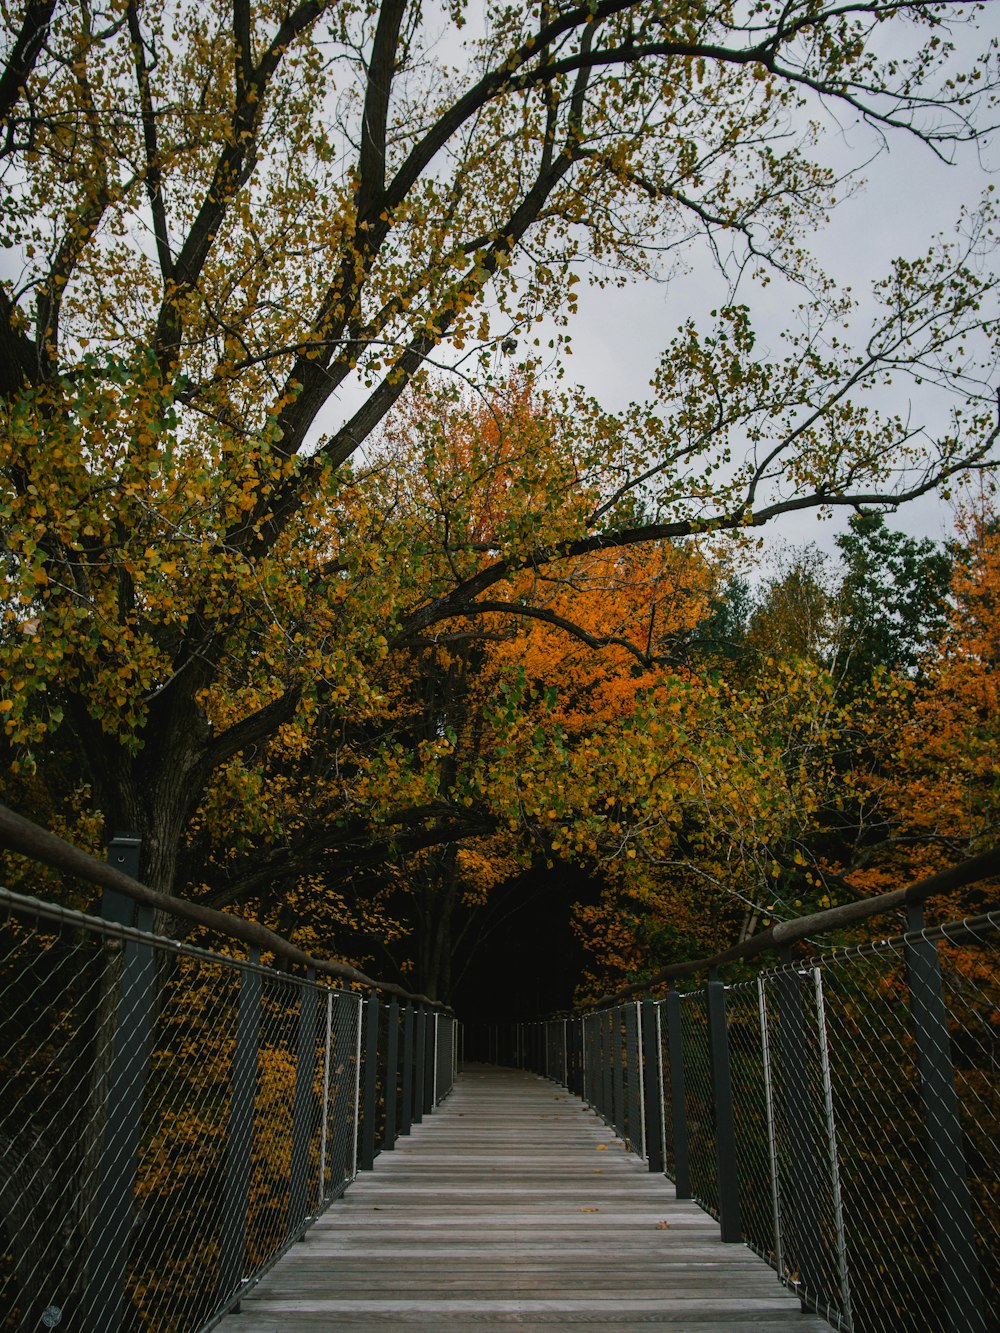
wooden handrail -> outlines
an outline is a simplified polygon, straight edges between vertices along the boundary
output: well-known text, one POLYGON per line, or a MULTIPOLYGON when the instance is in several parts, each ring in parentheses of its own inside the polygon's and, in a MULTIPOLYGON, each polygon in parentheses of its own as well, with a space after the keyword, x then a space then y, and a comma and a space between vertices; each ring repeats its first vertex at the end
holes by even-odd
POLYGON ((318 973, 343 981, 360 985, 416 1003, 450 1012, 448 1006, 423 995, 410 992, 395 984, 376 980, 349 965, 317 959, 261 924, 217 909, 159 892, 87 853, 0 803, 0 846, 83 880, 121 893, 138 903, 178 917, 275 954, 289 962, 312 968, 318 973))
POLYGON ((808 936, 852 925, 876 915, 912 904, 923 903, 929 898, 1000 874, 1000 845, 950 868, 912 883, 904 888, 871 898, 866 898, 780 923, 716 955, 666 966, 645 981, 630 984, 609 996, 578 1006, 582 1010, 610 1007, 662 984, 671 982, 771 950, 788 947, 808 936))

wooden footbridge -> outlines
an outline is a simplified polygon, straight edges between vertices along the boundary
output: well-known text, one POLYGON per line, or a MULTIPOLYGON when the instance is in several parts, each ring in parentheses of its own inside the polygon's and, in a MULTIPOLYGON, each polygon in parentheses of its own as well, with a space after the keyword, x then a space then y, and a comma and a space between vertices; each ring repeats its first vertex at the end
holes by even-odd
MULTIPOLYGON (((154 934, 151 917, 161 898, 115 865, 103 865, 0 807, 0 843, 105 888, 100 918, 0 888, 0 1328, 6 1333, 213 1333, 346 1333, 347 1329, 540 1330, 557 1326, 737 1333, 833 1328, 840 1333, 1000 1333, 1000 910, 927 926, 922 902, 1000 872, 1000 850, 905 889, 783 925, 716 958, 671 965, 654 979, 660 999, 628 989, 572 1014, 466 1028, 446 1006, 304 952, 260 926, 171 898, 168 911, 224 935, 218 950, 154 934), (906 909, 905 933, 817 953, 819 930, 906 909), (746 967, 753 954, 780 947, 786 957, 758 971, 746 967)), ((112 843, 113 863, 138 855, 135 838, 112 843)))
POLYGON ((448 1100, 357 1179, 220 1326, 224 1333, 316 1333, 415 1328, 483 1331, 583 1326, 615 1331, 661 1327, 709 1333, 829 1330, 825 1320, 801 1312, 799 1301, 775 1281, 774 1271, 746 1247, 722 1244, 717 1222, 691 1201, 678 1201, 666 1178, 654 1175, 579 1098, 530 1072, 473 1065, 460 1075, 448 1100))

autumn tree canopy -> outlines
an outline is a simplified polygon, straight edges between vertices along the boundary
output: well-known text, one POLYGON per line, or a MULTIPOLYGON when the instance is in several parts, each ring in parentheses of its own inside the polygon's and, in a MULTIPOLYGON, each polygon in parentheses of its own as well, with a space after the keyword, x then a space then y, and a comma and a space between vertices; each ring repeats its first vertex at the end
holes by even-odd
POLYGON ((985 10, 956 0, 790 0, 510 5, 175 0, 27 0, 6 7, 2 18, 0 367, 4 617, 0 645, 5 746, 15 784, 46 767, 90 788, 108 823, 143 833, 148 882, 171 887, 185 836, 226 781, 250 813, 268 749, 301 758, 318 734, 338 736, 336 777, 351 809, 326 825, 284 812, 273 839, 292 848, 303 826, 325 852, 356 835, 374 767, 399 798, 380 823, 428 842, 453 836, 462 811, 442 808, 422 766, 377 721, 394 661, 483 616, 566 618, 536 595, 568 560, 710 530, 744 530, 800 507, 900 501, 992 459, 997 435, 992 206, 964 214, 954 236, 895 263, 861 314, 813 265, 801 238, 822 224, 845 184, 822 158, 822 117, 861 120, 887 138, 913 135, 943 155, 992 123, 996 52, 962 69, 951 37, 985 10), (690 319, 665 346, 649 403, 613 416, 588 394, 546 403, 507 445, 475 432, 475 407, 465 403, 467 457, 449 473, 445 454, 462 435, 449 385, 423 383, 419 451, 439 463, 414 506, 409 433, 389 416, 437 364, 477 381, 497 340, 572 317, 577 279, 624 280, 657 271, 664 254, 702 240, 752 273, 798 284, 802 303, 781 347, 758 348, 750 310, 738 303, 690 319))

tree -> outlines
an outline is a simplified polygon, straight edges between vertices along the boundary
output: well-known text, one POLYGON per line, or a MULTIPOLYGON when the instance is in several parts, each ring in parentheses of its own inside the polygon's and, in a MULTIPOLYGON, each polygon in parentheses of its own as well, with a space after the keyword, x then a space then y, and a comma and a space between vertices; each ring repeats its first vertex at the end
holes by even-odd
MULTIPOLYGON (((458 0, 436 11, 400 0, 360 3, 177 0, 164 9, 136 0, 27 0, 6 10, 0 96, 3 240, 21 266, 0 288, 1 518, 4 524, 3 712, 10 765, 30 770, 55 736, 110 823, 143 832, 145 879, 170 888, 193 814, 224 772, 251 795, 257 754, 325 727, 371 743, 378 680, 389 656, 408 652, 457 618, 529 614, 508 589, 521 576, 605 549, 759 525, 790 509, 854 502, 894 503, 990 460, 998 431, 990 375, 994 286, 979 260, 992 243, 991 212, 964 218, 957 240, 898 263, 877 289, 870 328, 845 334, 850 306, 811 268, 799 242, 841 189, 834 173, 815 158, 814 116, 826 105, 944 153, 988 125, 995 83, 992 60, 958 71, 948 33, 978 9, 950 0, 770 1, 744 13, 727 3, 488 6, 474 25, 458 0), (729 305, 709 328, 690 321, 669 344, 653 388, 659 404, 611 417, 581 394, 567 412, 548 411, 503 498, 503 520, 486 540, 465 531, 447 498, 433 548, 396 523, 391 477, 365 461, 366 442, 435 356, 475 371, 475 349, 573 311, 576 270, 595 260, 615 279, 646 272, 695 231, 732 250, 737 265, 808 284, 815 298, 783 356, 757 351, 747 309, 729 305), (942 383, 955 393, 952 421, 915 427, 919 397, 942 383), (890 376, 915 398, 904 413, 875 406, 890 376), (880 55, 886 22, 905 28, 910 57, 880 55), (633 521, 640 491, 649 520, 633 521)), ((351 837, 351 827, 309 828, 325 852, 351 837)), ((422 801, 416 780, 400 808, 422 801)))
MULTIPOLYGON (((881 737, 882 767, 871 787, 870 801, 879 807, 883 835, 857 857, 850 879, 870 892, 881 892, 885 884, 932 873, 993 845, 1000 825, 1000 805, 996 756, 999 720, 996 675, 1000 654, 997 626, 997 604, 1000 581, 1000 537, 991 501, 960 514, 959 540, 954 544, 947 623, 935 642, 926 647, 918 681, 899 679, 900 694, 906 688, 907 706, 898 725, 881 737)), ((956 898, 954 910, 970 911, 983 899, 978 885, 971 900, 966 892, 956 898)))
POLYGON ((842 627, 843 672, 856 686, 866 682, 877 668, 914 673, 929 643, 938 639, 946 623, 945 601, 950 583, 950 561, 947 553, 928 539, 916 539, 888 529, 881 513, 863 512, 851 517, 848 532, 835 538, 846 567, 838 598, 838 617, 842 627))

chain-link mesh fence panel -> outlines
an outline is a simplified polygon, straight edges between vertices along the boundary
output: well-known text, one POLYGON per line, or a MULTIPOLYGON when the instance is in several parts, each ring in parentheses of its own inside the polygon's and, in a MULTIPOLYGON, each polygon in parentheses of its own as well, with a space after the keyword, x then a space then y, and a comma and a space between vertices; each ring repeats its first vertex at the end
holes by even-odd
POLYGON ((818 1309, 840 1313, 843 1309, 838 1163, 831 1157, 827 1086, 828 1055, 827 1032, 814 969, 788 967, 763 977, 763 1017, 766 1025, 778 1203, 778 1230, 774 1250, 780 1249, 780 1275, 818 1309))
POLYGON ((769 1090, 764 1055, 765 1034, 762 1026, 761 995, 757 983, 741 983, 727 989, 726 1000, 730 1055, 730 1072, 734 1109, 735 1142, 738 1167, 740 1213, 744 1237, 755 1250, 777 1268, 774 1185, 769 1090))
POLYGON ((567 1059, 566 1020, 554 1019, 545 1023, 546 1058, 545 1071, 547 1076, 565 1087, 569 1076, 567 1059))
POLYGON ((0 1267, 0 1306, 5 1330, 35 1330, 46 1310, 71 1313, 80 1309, 92 1224, 93 1187, 98 1153, 98 1078, 107 1065, 113 1020, 114 970, 120 957, 120 946, 74 928, 9 914, 0 926, 0 1070, 4 1091, 0 1103, 0 1223, 3 1227, 0 1267))
POLYGON ((625 1104, 622 1119, 622 1137, 633 1152, 641 1155, 644 1151, 643 1067, 637 1004, 631 1003, 623 1006, 623 1044, 625 1104))
POLYGON ((199 1326, 213 1312, 217 1300, 226 1172, 226 1143, 230 1112, 230 1072, 233 1061, 240 973, 228 965, 182 955, 158 957, 155 1028, 144 1091, 141 1133, 137 1161, 128 1282, 129 1298, 142 1323, 185 1330, 199 1326))
POLYGON ((672 1040, 670 1016, 666 1000, 658 1004, 658 1026, 660 1046, 660 1061, 664 1109, 663 1138, 664 1172, 677 1185, 679 1172, 678 1165, 678 1154, 682 1157, 681 1168, 686 1169, 687 1152, 686 1137, 686 1122, 682 1116, 679 1121, 676 1113, 675 1102, 683 1106, 684 1094, 684 1083, 682 1059, 682 1041, 672 1040), (679 1135, 683 1137, 684 1142, 679 1142, 679 1135))
POLYGON ((26 1333, 46 1319, 71 1333, 142 1329, 181 1333, 202 1327, 283 1250, 354 1172, 357 1006, 354 996, 4 893, 7 915, 0 926, 0 1142, 0 1328, 26 1333))
POLYGON ((438 1021, 438 1038, 436 1100, 439 1102, 445 1098, 451 1090, 453 1083, 454 1054, 456 1027, 455 1019, 447 1015, 441 1015, 438 1021))
POLYGON ((848 955, 823 968, 823 988, 830 1047, 831 1080, 836 1118, 840 1184, 846 1239, 853 1325, 857 1333, 890 1333, 939 1328, 934 1230, 918 1074, 913 1043, 903 952, 890 950, 880 954, 848 955))
POLYGON ((597 1014, 586 1014, 581 1021, 582 1057, 582 1096, 586 1103, 597 1108, 600 1084, 600 1060, 601 1056, 600 1023, 597 1014))
POLYGON ((945 939, 939 947, 949 1036, 964 1147, 966 1175, 984 1310, 992 1311, 993 1330, 1000 1328, 1000 970, 997 966, 997 924, 985 924, 965 930, 944 928, 945 939))
POLYGON ((685 1109, 691 1186, 693 1197, 713 1216, 719 1216, 719 1201, 714 1126, 714 1104, 711 1075, 708 1017, 705 992, 699 991, 683 995, 681 999, 681 1032, 685 1085, 685 1109))
POLYGON ((609 1012, 611 1076, 611 1113, 610 1122, 617 1135, 624 1141, 626 1133, 625 1122, 626 1111, 625 1104, 627 1043, 625 1039, 624 1022, 624 1007, 614 1007, 609 1012))

